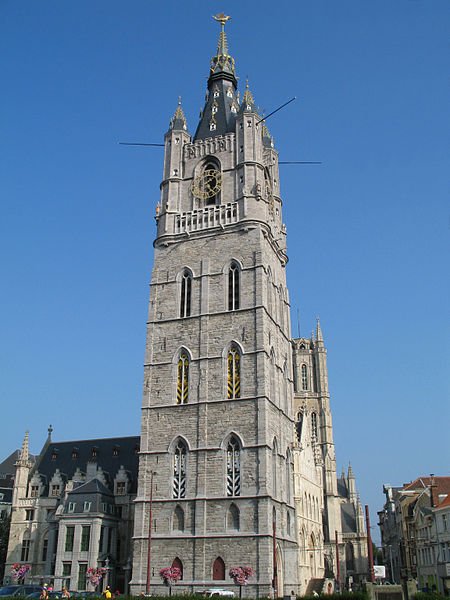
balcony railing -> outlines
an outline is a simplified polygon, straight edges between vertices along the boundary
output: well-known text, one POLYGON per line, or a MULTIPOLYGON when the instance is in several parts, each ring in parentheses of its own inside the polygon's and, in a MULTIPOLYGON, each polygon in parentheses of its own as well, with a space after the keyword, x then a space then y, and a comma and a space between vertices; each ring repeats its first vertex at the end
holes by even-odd
POLYGON ((224 205, 212 206, 182 213, 175 216, 174 229, 174 233, 189 233, 208 229, 219 226, 223 226, 238 222, 239 218, 238 211, 238 203, 229 203, 224 205))

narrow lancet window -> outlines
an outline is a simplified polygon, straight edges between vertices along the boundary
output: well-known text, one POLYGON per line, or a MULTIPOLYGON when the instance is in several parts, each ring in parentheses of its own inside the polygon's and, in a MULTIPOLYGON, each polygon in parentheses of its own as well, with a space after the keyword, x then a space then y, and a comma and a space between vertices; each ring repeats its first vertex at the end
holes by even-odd
POLYGON ((314 411, 311 415, 311 430, 314 441, 315 440, 319 439, 318 438, 317 415, 314 411))
POLYGON ((240 308, 240 273, 238 265, 236 263, 232 263, 229 270, 228 279, 228 310, 232 311, 240 308))
POLYGON ((240 446, 238 441, 236 438, 232 437, 229 442, 227 448, 227 496, 240 496, 241 490, 241 483, 240 446))
POLYGON ((184 351, 180 356, 177 367, 177 391, 176 404, 184 404, 188 403, 189 397, 189 359, 186 353, 184 351))
POLYGON ((173 498, 185 498, 186 494, 186 462, 187 454, 186 445, 180 440, 175 448, 173 468, 173 498))
POLYGON ((307 365, 302 363, 301 370, 302 390, 307 391, 308 389, 308 374, 307 365))
POLYGON ((240 398, 240 355, 239 351, 236 347, 232 347, 228 353, 227 364, 228 375, 227 376, 227 399, 233 399, 240 398))
POLYGON ((184 318, 190 316, 191 312, 191 299, 192 277, 188 271, 184 271, 181 281, 181 286, 180 309, 180 318, 184 318))

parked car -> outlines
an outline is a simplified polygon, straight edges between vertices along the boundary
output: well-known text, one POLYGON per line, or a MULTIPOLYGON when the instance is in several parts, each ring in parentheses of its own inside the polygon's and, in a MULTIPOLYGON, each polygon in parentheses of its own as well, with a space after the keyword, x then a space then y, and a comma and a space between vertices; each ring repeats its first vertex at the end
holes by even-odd
POLYGON ((235 596, 235 595, 234 591, 217 588, 212 588, 205 591, 205 597, 209 598, 219 596, 226 597, 230 598, 235 596))
MULTIPOLYGON (((53 599, 57 600, 62 598, 62 592, 58 591, 48 591, 47 594, 47 598, 49 599, 53 599)), ((26 598, 31 599, 39 599, 41 595, 42 591, 41 589, 40 591, 36 591, 27 595, 26 598)))
POLYGON ((34 585, 8 585, 0 588, 0 597, 12 596, 19 597, 25 597, 32 593, 36 592, 40 595, 42 590, 42 586, 34 585))

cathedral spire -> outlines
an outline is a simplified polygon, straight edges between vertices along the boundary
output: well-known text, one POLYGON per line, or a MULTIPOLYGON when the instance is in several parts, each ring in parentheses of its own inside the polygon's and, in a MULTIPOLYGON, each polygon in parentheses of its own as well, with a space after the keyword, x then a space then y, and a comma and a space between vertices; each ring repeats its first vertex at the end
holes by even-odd
POLYGON ((19 457, 15 464, 19 467, 21 466, 30 467, 29 444, 29 432, 26 430, 21 449, 19 452, 19 457))

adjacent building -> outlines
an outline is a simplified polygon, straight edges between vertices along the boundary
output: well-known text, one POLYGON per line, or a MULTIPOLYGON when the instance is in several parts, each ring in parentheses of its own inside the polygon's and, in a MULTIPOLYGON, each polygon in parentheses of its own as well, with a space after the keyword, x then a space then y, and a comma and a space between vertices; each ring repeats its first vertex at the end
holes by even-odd
POLYGON ((378 512, 383 554, 390 580, 394 583, 402 583, 415 582, 420 590, 436 590, 445 595, 449 595, 450 585, 449 520, 450 496, 450 477, 430 477, 421 477, 400 487, 385 485, 383 489, 386 499, 383 509, 378 512))
POLYGON ((95 590, 94 575, 89 578, 89 569, 102 569, 102 581, 126 592, 131 568, 131 532, 134 516, 134 499, 136 495, 139 443, 139 437, 86 440, 71 442, 52 442, 50 430, 42 451, 35 461, 30 460, 27 433, 16 464, 8 552, 5 571, 5 582, 11 581, 11 566, 16 563, 27 564, 31 567, 25 578, 36 583, 50 582, 59 590, 63 585, 74 590, 95 590))

